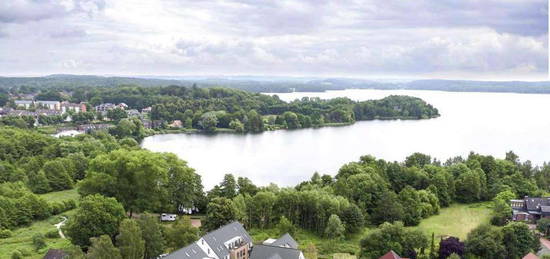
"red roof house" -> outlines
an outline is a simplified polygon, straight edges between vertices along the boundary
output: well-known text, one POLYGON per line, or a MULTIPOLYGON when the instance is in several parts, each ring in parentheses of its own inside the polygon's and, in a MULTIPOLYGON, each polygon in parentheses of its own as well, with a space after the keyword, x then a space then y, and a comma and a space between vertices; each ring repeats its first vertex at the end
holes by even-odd
POLYGON ((378 259, 409 259, 407 258, 403 258, 401 257, 396 253, 392 250, 390 250, 390 251, 378 259))

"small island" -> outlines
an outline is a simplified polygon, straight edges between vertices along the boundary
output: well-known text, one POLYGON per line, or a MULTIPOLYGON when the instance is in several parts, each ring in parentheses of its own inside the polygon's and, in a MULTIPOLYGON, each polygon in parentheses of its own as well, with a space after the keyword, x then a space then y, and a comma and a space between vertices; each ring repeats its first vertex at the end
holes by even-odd
POLYGON ((316 127, 347 125, 352 124, 356 121, 382 119, 426 119, 440 116, 438 110, 421 99, 416 97, 392 95, 379 100, 355 101, 348 98, 336 98, 327 100, 306 97, 288 103, 283 101, 276 95, 272 96, 232 89, 222 88, 191 88, 169 87, 158 93, 162 96, 157 104, 152 105, 151 120, 170 122, 172 126, 214 132, 220 130, 239 132, 261 132, 269 130, 307 128, 316 127))

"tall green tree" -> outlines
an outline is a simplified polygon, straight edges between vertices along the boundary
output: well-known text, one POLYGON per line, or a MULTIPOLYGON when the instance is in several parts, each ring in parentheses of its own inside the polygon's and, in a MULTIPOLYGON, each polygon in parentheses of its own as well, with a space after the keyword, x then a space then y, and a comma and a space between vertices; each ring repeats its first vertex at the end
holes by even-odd
POLYGON ((204 226, 207 231, 211 231, 231 222, 236 219, 236 213, 235 209, 231 200, 223 197, 218 197, 211 200, 208 204, 207 209, 206 222, 204 226))
POLYGON ((190 244, 198 240, 199 238, 199 231, 196 227, 192 226, 191 221, 189 217, 184 217, 178 220, 173 226, 165 229, 167 244, 168 248, 172 251, 174 251, 190 244))
POLYGON ((230 199, 234 198, 237 194, 237 183, 234 176, 231 174, 225 174, 223 180, 219 185, 220 189, 220 195, 223 197, 230 199))
POLYGON ((501 231, 497 228, 484 224, 474 229, 469 233, 465 242, 465 246, 466 254, 478 256, 479 258, 494 259, 499 259, 503 258, 506 253, 505 248, 503 244, 503 235, 501 231))
POLYGON ((179 206, 191 207, 202 194, 202 187, 199 176, 182 161, 172 154, 162 153, 156 153, 144 150, 117 150, 107 154, 98 156, 91 161, 86 178, 81 183, 79 187, 79 193, 84 196, 97 193, 110 197, 114 197, 124 205, 131 215, 135 211, 141 212, 146 210, 153 211, 167 210, 176 211, 179 206))
POLYGON ((121 255, 123 259, 144 259, 145 242, 142 237, 142 232, 139 225, 135 220, 131 219, 126 219, 121 222, 119 229, 119 233, 116 238, 116 243, 121 255))
POLYGON ((343 210, 340 217, 343 222, 345 226, 347 234, 348 233, 356 233, 360 231, 363 227, 365 223, 365 218, 359 207, 354 204, 349 204, 351 205, 344 209, 343 210))
POLYGON ((537 221, 537 230, 541 232, 544 236, 549 237, 550 237, 550 218, 543 218, 537 221))
POLYGON ((73 184, 72 178, 67 171, 66 167, 61 160, 53 160, 45 163, 43 169, 49 182, 49 186, 50 186, 52 190, 63 190, 72 188, 73 184))
POLYGON ((411 187, 407 185, 399 194, 399 199, 402 204, 406 204, 407 205, 402 207, 404 207, 403 221, 406 226, 414 226, 419 224, 422 217, 422 210, 420 201, 420 197, 418 194, 418 192, 411 187))
POLYGON ((503 241, 508 259, 516 259, 521 258, 528 253, 534 251, 538 251, 540 244, 538 239, 534 232, 530 230, 527 224, 520 222, 512 222, 502 228, 503 237, 503 241))
POLYGON ((262 228, 270 227, 273 217, 273 208, 276 201, 276 197, 274 193, 265 191, 261 191, 251 198, 251 203, 249 206, 252 212, 251 224, 257 227, 262 228))
POLYGON ((277 228, 279 232, 280 235, 287 233, 291 235, 294 235, 296 228, 293 223, 284 216, 283 215, 280 219, 278 225, 277 223, 277 228))
POLYGON ((121 253, 120 253, 119 249, 114 246, 111 239, 108 235, 102 235, 98 237, 91 237, 91 245, 86 256, 87 259, 122 259, 121 253))
POLYGON ((164 253, 165 244, 164 246, 165 241, 162 230, 157 217, 153 215, 147 214, 142 214, 138 220, 142 233, 142 237, 145 242, 144 251, 144 258, 147 259, 155 258, 164 253))
POLYGON ((125 217, 124 207, 113 198, 109 198, 99 195, 90 195, 83 198, 75 214, 68 220, 65 232, 70 238, 72 243, 85 248, 90 245, 90 238, 102 235, 106 235, 113 238, 118 231, 119 224, 125 217))
POLYGON ((428 246, 428 239, 419 231, 410 230, 405 228, 402 222, 397 222, 395 223, 385 223, 381 225, 376 229, 370 232, 361 240, 360 245, 361 249, 360 254, 361 258, 378 258, 391 250, 403 256, 413 253, 417 250, 422 250, 428 246))
POLYGON ((118 122, 119 121, 122 119, 127 118, 128 116, 125 110, 124 110, 120 108, 116 108, 107 111, 107 117, 110 119, 118 122))
POLYGON ((342 240, 345 236, 345 227, 338 216, 333 214, 332 214, 329 219, 327 225, 325 229, 325 236, 331 239, 342 240))

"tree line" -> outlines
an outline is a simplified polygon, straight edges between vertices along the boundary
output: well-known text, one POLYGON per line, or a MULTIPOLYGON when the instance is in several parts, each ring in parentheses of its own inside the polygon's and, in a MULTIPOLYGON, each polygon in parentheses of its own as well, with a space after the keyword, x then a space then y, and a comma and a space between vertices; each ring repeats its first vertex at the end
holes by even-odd
MULTIPOLYGON (((272 96, 233 89, 216 87, 211 88, 187 87, 173 85, 160 87, 144 87, 128 85, 117 87, 74 88, 64 92, 60 89, 44 89, 35 97, 47 100, 68 100, 74 102, 85 102, 94 107, 102 103, 126 103, 131 108, 140 110, 147 107, 152 107, 151 119, 169 122, 180 119, 184 127, 198 129, 211 132, 219 128, 231 129, 237 132, 259 132, 276 129, 291 129, 317 127, 329 124, 350 124, 360 120, 389 119, 425 119, 439 116, 438 110, 429 104, 418 98, 406 96, 389 96, 380 100, 372 100, 359 102, 344 98, 336 98, 329 100, 307 97, 288 103, 280 100, 278 96, 272 96)), ((25 128, 32 128, 34 121, 23 118, 0 119, 0 124, 25 128)), ((94 120, 94 112, 73 114, 74 123, 85 123, 94 120)), ((51 124, 57 122, 61 118, 41 118, 41 124, 51 124)), ((115 117, 116 122, 121 119, 113 114, 108 114, 109 119, 115 117)), ((16 92, 22 90, 17 87, 16 92)))

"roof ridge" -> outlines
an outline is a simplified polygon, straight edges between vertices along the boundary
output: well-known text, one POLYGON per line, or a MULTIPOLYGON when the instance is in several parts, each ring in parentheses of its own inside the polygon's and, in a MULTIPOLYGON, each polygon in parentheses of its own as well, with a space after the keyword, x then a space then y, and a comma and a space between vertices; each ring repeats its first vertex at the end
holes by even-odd
POLYGON ((299 249, 290 247, 279 246, 277 245, 261 244, 256 244, 258 245, 254 245, 254 247, 263 246, 277 248, 288 249, 292 250, 296 250, 300 251, 299 249))

